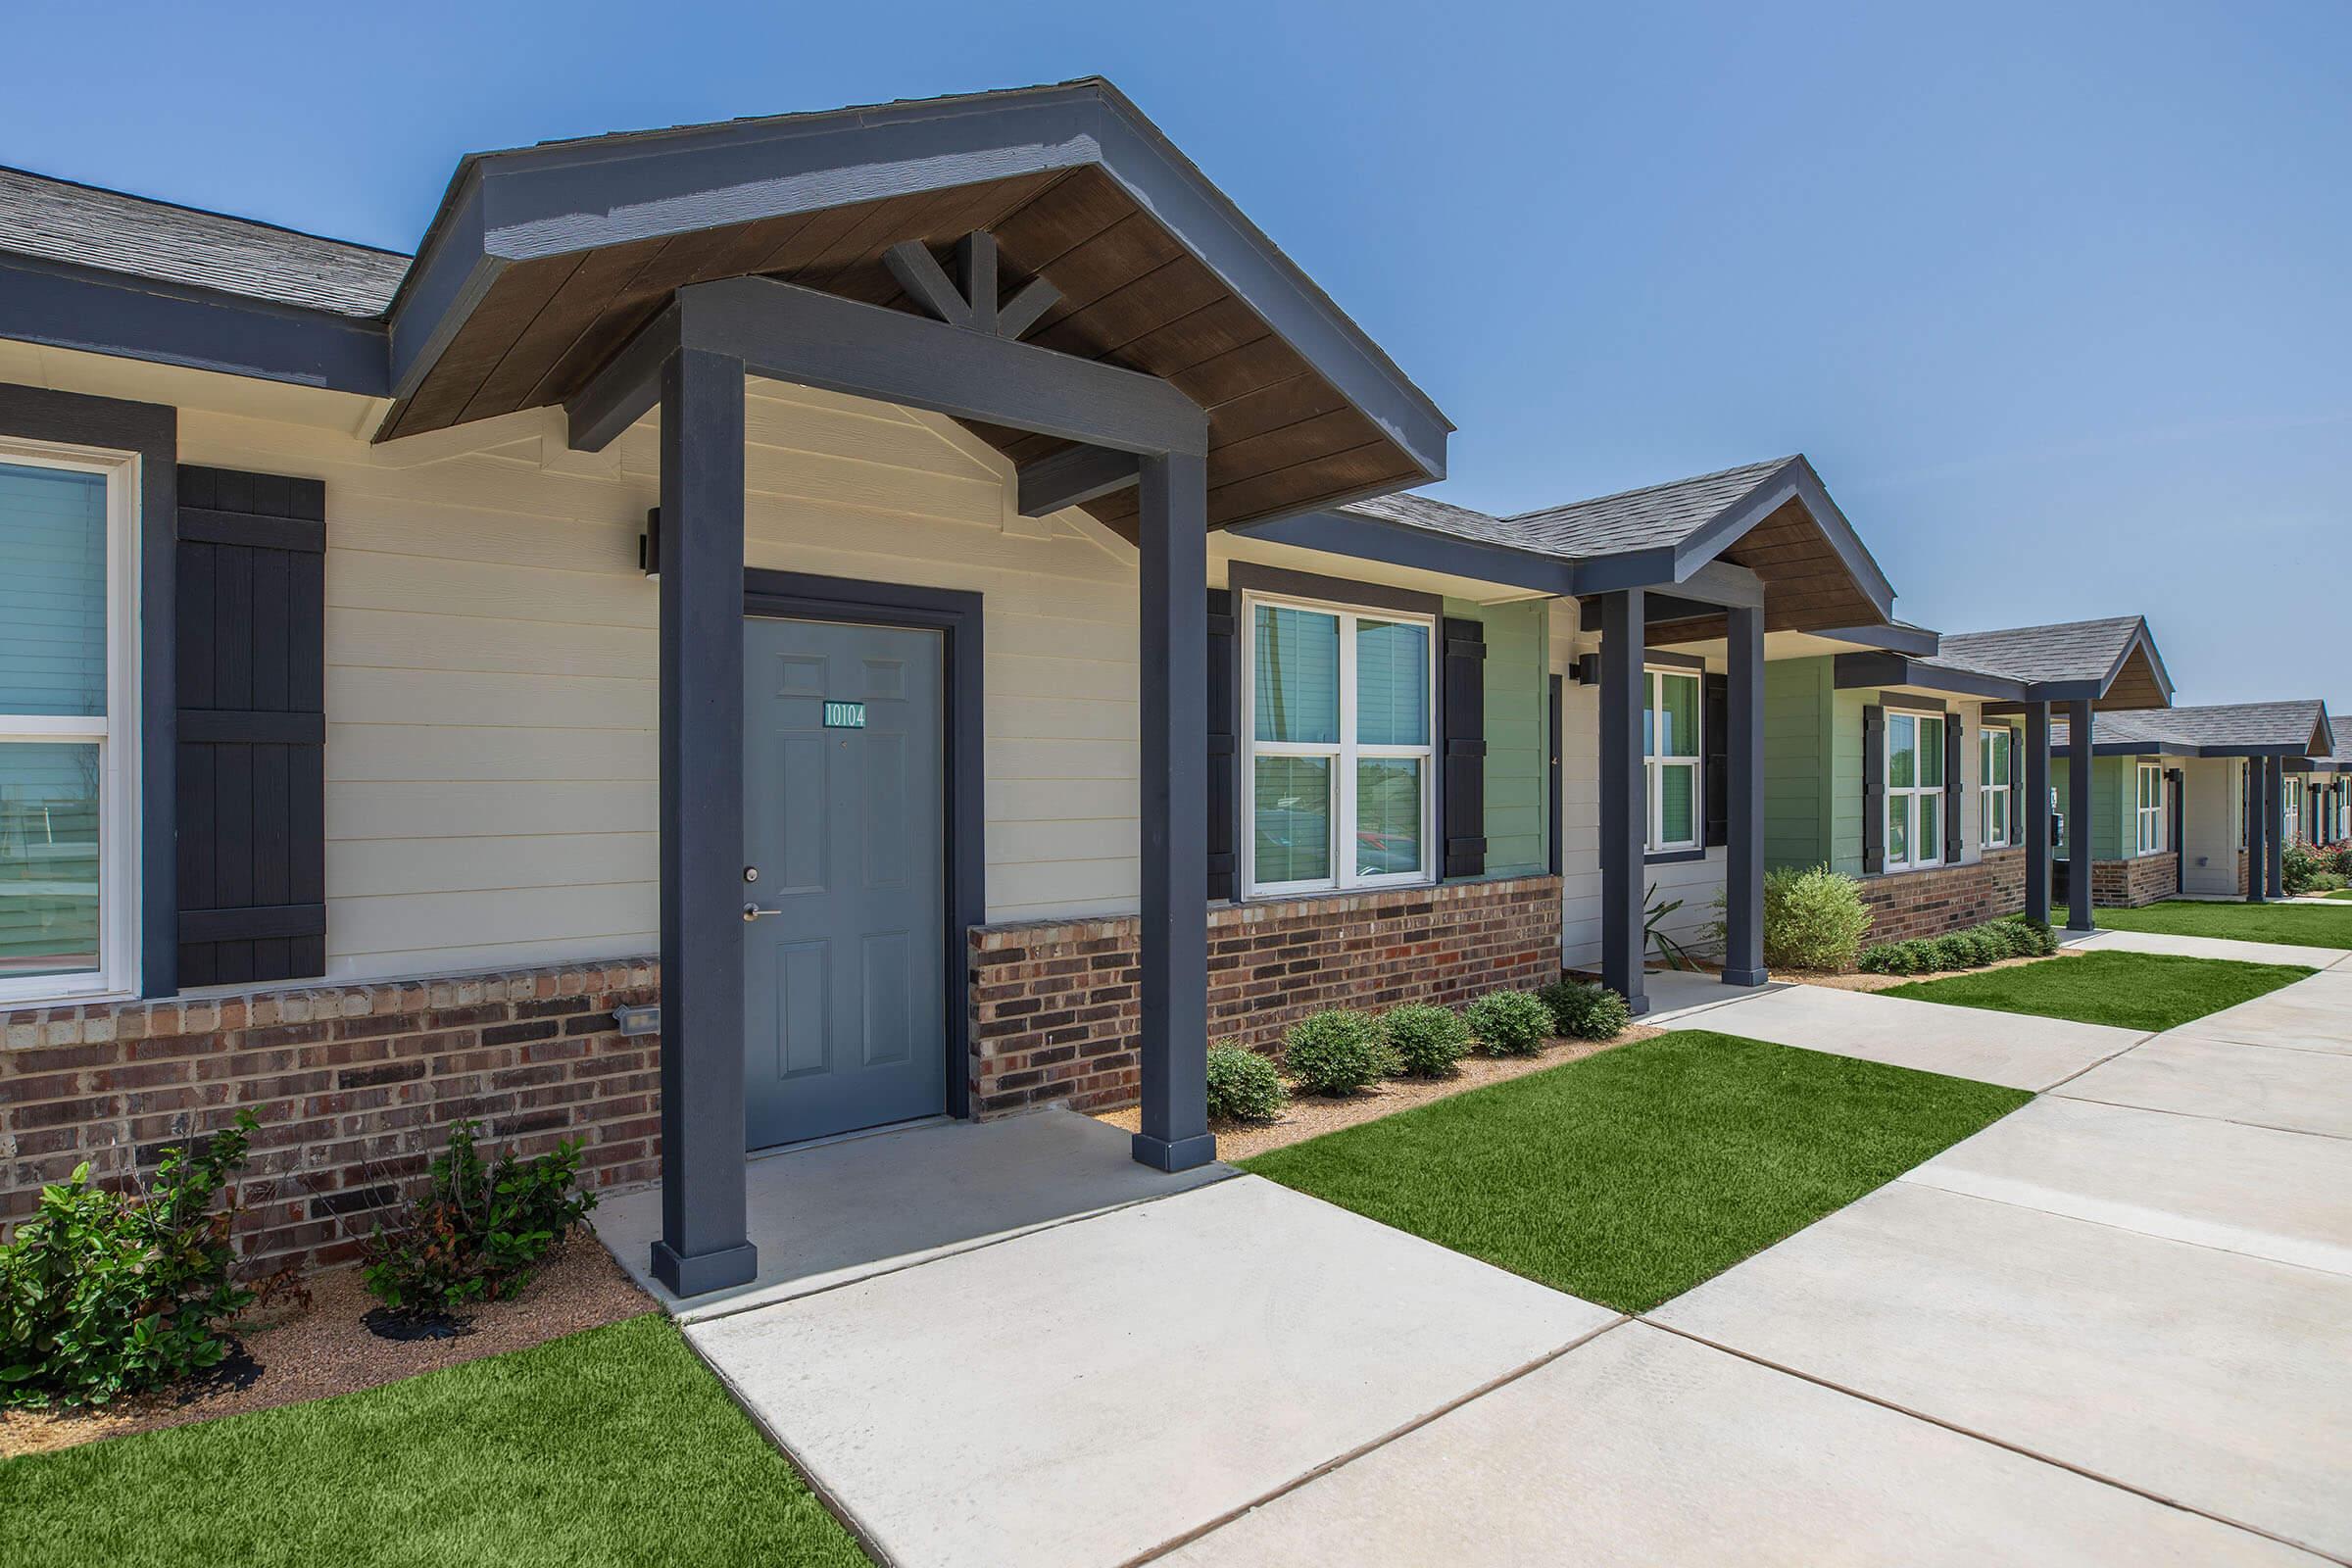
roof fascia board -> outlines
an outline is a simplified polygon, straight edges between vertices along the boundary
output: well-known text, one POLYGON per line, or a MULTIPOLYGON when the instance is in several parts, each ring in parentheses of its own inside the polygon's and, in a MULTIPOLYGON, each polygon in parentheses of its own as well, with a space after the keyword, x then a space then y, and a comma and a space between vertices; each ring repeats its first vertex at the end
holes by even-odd
POLYGON ((388 390, 386 341, 380 323, 97 269, 11 255, 0 257, 0 337, 113 356, 377 397, 388 390))
POLYGON ((1925 628, 1889 625, 1834 629, 1810 633, 1815 637, 1857 644, 1867 648, 1920 658, 1932 657, 1939 653, 1940 633, 1925 628))
POLYGON ((1302 549, 1559 596, 1573 593, 1578 564, 1548 555, 1479 542, 1396 522, 1323 511, 1236 525, 1233 534, 1302 549))
POLYGON ((2097 695, 2104 696, 2121 675, 2134 651, 2144 649, 2148 657, 2151 673, 2164 697, 2164 707, 2171 707, 2175 689, 2154 643, 2144 617, 2140 617, 2132 634, 2100 683, 2097 695))
POLYGON ((1888 687, 1914 687, 1932 691, 2011 701, 2023 701, 2024 689, 2020 682, 1963 671, 1921 665, 1910 657, 1890 651, 1841 653, 1834 656, 1834 684, 1839 690, 1874 689, 1888 687))
POLYGON ((1855 529, 1830 496, 1807 461, 1799 456, 1764 479, 1742 499, 1681 542, 1676 548, 1678 578, 1716 557, 1793 497, 1800 500, 1849 574, 1883 617, 1891 617, 1894 592, 1855 529))
POLYGON ((1636 589, 1658 588, 1678 581, 1677 564, 1673 549, 1664 546, 1579 559, 1575 563, 1574 593, 1580 597, 1636 589))
POLYGON ((482 259, 508 262, 981 181, 1095 165, 1100 167, 1318 368, 1434 479, 1444 477, 1448 419, 1323 293, 1121 97, 1102 83, 647 134, 615 143, 574 142, 468 159, 393 307, 400 382, 412 386, 431 365, 426 350, 455 330, 487 285, 476 265, 482 259), (466 208, 478 207, 478 237, 466 208))

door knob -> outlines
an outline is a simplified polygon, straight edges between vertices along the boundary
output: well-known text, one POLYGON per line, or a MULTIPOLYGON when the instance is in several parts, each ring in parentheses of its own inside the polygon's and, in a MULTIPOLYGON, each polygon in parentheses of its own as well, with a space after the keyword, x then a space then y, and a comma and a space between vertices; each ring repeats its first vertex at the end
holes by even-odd
POLYGON ((761 907, 752 903, 746 903, 742 909, 742 918, 747 924, 764 916, 778 915, 785 911, 780 908, 761 907))

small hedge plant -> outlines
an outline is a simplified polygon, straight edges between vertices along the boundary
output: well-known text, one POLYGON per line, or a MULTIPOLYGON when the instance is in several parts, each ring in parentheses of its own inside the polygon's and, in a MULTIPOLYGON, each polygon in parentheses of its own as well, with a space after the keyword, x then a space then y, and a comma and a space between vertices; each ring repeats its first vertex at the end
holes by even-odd
POLYGON ((2282 890, 2288 896, 2300 896, 2313 890, 2313 879, 2324 867, 2323 858, 2309 846, 2300 842, 2285 844, 2280 854, 2282 890))
POLYGON ((1461 1017, 1446 1007, 1428 1004, 1404 1004, 1392 1009, 1381 1018, 1381 1031, 1398 1072, 1419 1078, 1443 1078, 1454 1073, 1469 1045, 1470 1030, 1461 1017))
POLYGON ((1611 1039, 1631 1022, 1630 1008, 1624 997, 1600 984, 1561 978, 1535 993, 1550 1012, 1553 1032, 1563 1038, 1592 1041, 1611 1039))
POLYGON ((549 1254, 597 1202, 593 1195, 575 1190, 579 1144, 569 1141, 531 1160, 518 1160, 510 1149, 494 1165, 484 1163, 473 1142, 478 1123, 463 1119, 450 1126, 447 1151, 431 1163, 429 1192, 409 1203, 392 1230, 378 1226, 365 1245, 363 1278, 368 1290, 397 1313, 452 1312, 484 1300, 511 1298, 534 1278, 549 1254))
POLYGON ((1279 1114, 1288 1098, 1273 1061, 1230 1039, 1210 1047, 1206 1057, 1206 1109, 1209 1117, 1243 1121, 1269 1121, 1279 1114))
POLYGON ((1822 866, 1801 870, 1785 866, 1766 872, 1763 894, 1763 956, 1767 967, 1841 973, 1853 967, 1872 919, 1857 880, 1822 866))
POLYGON ((235 1125, 194 1145, 167 1149, 145 1194, 92 1188, 86 1161, 64 1183, 43 1188, 37 1211, 20 1224, 15 1242, 0 1247, 0 1405, 95 1404, 166 1385, 221 1362, 231 1345, 215 1327, 253 1300, 253 1292, 230 1281, 235 1200, 217 1208, 214 1200, 245 1161, 254 1118, 241 1113, 235 1125))
POLYGON ((1527 1055, 1539 1052, 1554 1023, 1550 1007, 1533 992, 1498 991, 1477 999, 1466 1008, 1466 1021, 1479 1042, 1492 1054, 1499 1055, 1527 1055))
POLYGON ((1341 1097, 1351 1095, 1388 1075, 1394 1060, 1377 1023, 1363 1014, 1337 1008, 1314 1013, 1293 1025, 1284 1038, 1284 1061, 1302 1092, 1318 1096, 1341 1097))
POLYGON ((2057 951, 2057 941, 2050 928, 2016 915, 1937 937, 1879 945, 1862 952, 1858 966, 1866 972, 1892 975, 1908 975, 1979 967, 2019 956, 2045 956, 2057 951))

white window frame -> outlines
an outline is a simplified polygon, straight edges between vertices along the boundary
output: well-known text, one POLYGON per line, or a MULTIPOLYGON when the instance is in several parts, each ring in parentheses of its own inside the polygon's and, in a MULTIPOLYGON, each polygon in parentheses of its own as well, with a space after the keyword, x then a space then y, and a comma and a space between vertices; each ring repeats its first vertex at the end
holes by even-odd
POLYGON ((1884 868, 1887 872, 1935 868, 1944 864, 1943 848, 1946 827, 1941 818, 1950 808, 1947 783, 1953 762, 1948 746, 1943 748, 1942 762, 1943 779, 1931 786, 1916 781, 1920 768, 1914 765, 1915 784, 1898 787, 1891 783, 1894 725, 1898 717, 1915 720, 1915 755, 1925 751, 1917 737, 1928 723, 1943 727, 1945 715, 1930 710, 1890 708, 1886 711, 1882 738, 1881 776, 1884 781, 1882 810, 1887 810, 1897 799, 1907 800, 1905 841, 1911 853, 1908 858, 1897 860, 1892 854, 1891 835, 1883 821, 1879 827, 1885 844, 1884 868), (1933 794, 1942 798, 1938 810, 1938 827, 1929 854, 1921 854, 1918 797, 1933 794))
POLYGON ((1988 850, 2008 848, 2015 836, 2017 825, 2017 758, 2013 731, 2005 725, 1981 725, 1979 729, 1980 835, 1983 848, 1988 850), (1996 736, 2009 752, 2008 782, 1997 784, 1990 782, 1996 736), (1991 826, 1994 814, 1990 808, 1995 796, 2006 798, 2006 809, 2002 812, 2003 830, 1997 837, 1991 826))
POLYGON ((139 656, 140 611, 137 527, 140 459, 131 453, 0 436, 0 464, 101 474, 106 480, 107 713, 103 716, 0 714, 0 744, 94 743, 99 752, 100 913, 99 963, 97 969, 16 977, 0 975, 0 1005, 132 996, 137 990, 141 855, 139 656))
POLYGON ((2162 763, 2141 761, 2134 766, 2135 856, 2158 855, 2164 851, 2164 826, 2165 788, 2162 763), (2147 788, 2151 774, 2154 780, 2154 790, 2147 788))
POLYGON ((1438 880, 1443 858, 1435 839, 1439 716, 1437 680, 1443 652, 1437 615, 1280 594, 1246 592, 1242 595, 1239 656, 1243 695, 1239 719, 1243 763, 1239 802, 1244 897, 1269 899, 1345 889, 1433 885, 1438 880), (1337 744, 1262 741, 1256 738, 1255 611, 1261 606, 1334 615, 1339 618, 1339 738, 1337 744), (1332 774, 1330 877, 1260 884, 1255 867, 1255 768, 1259 756, 1328 757, 1332 774), (1362 621, 1422 626, 1428 634, 1425 702, 1429 738, 1421 746, 1360 745, 1356 742, 1356 625, 1362 621), (1416 758, 1421 763, 1421 867, 1413 871, 1359 875, 1355 865, 1357 760, 1416 758))
POLYGON ((1705 670, 1696 667, 1645 663, 1643 670, 1644 731, 1652 740, 1643 747, 1646 806, 1644 840, 1646 854, 1659 855, 1703 851, 1705 844, 1707 798, 1705 792, 1705 670), (1663 729, 1662 677, 1685 677, 1693 681, 1698 691, 1693 707, 1694 749, 1691 756, 1671 758, 1653 755, 1656 735, 1663 729), (1668 767, 1688 768, 1691 777, 1691 838, 1672 842, 1663 838, 1663 776, 1668 767))

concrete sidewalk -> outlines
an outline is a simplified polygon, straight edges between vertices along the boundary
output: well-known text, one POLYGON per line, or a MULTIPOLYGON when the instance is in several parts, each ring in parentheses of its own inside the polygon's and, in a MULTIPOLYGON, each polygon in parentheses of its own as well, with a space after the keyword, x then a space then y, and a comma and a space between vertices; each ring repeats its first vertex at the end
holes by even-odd
POLYGON ((2326 971, 2352 962, 2352 950, 2102 928, 2088 933, 2069 933, 2068 948, 2080 952, 2119 951, 2261 963, 2299 965, 2326 971))

